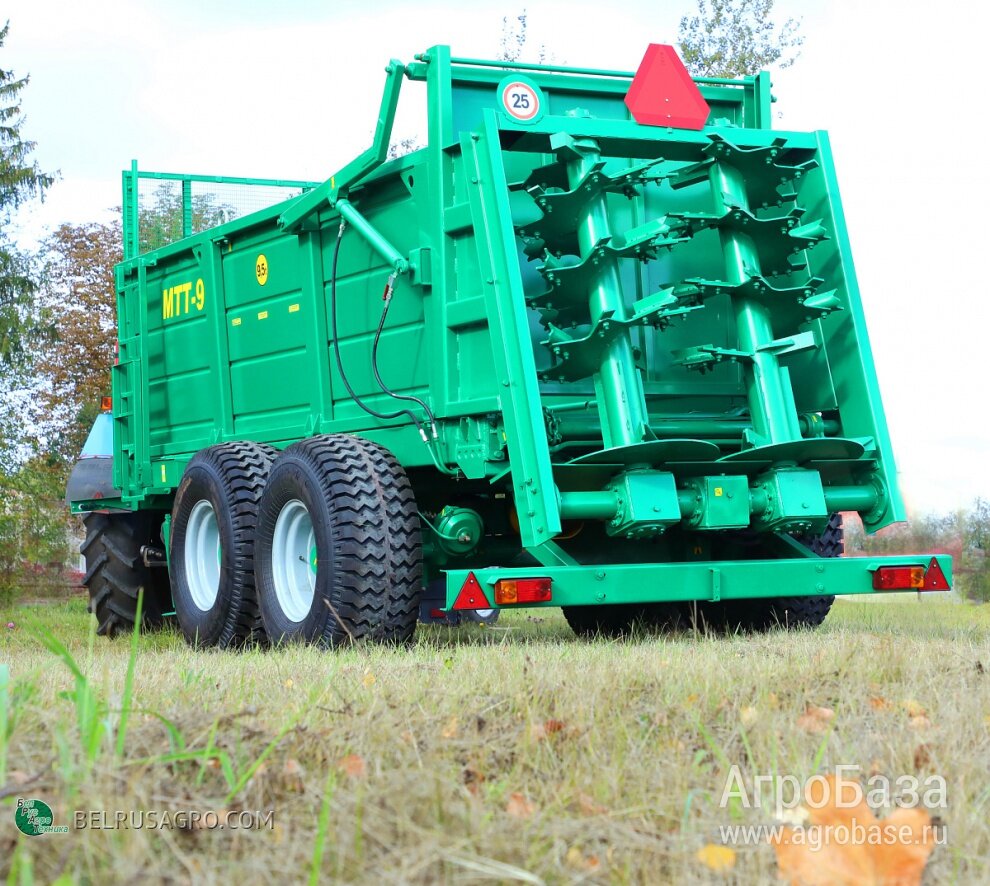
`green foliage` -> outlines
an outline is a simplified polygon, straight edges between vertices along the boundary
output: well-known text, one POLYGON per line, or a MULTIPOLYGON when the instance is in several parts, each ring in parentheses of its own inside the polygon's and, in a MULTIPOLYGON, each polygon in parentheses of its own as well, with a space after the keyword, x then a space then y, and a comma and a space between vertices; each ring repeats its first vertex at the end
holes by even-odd
POLYGON ((990 524, 990 502, 981 498, 976 500, 972 508, 966 515, 963 526, 963 545, 960 570, 965 576, 965 588, 969 597, 980 602, 990 602, 990 524))
MULTIPOLYGON (((19 77, 12 71, 0 67, 0 362, 9 364, 24 353, 23 341, 25 329, 30 321, 28 307, 35 288, 25 260, 8 240, 8 228, 13 211, 28 200, 42 196, 53 180, 52 176, 41 172, 37 164, 29 159, 36 143, 24 139, 21 132, 23 120, 19 96, 29 81, 28 77, 19 77)), ((8 35, 9 22, 0 29, 0 51, 8 35)))
POLYGON ((790 18, 780 25, 773 21, 774 0, 697 0, 697 15, 681 17, 678 37, 684 62, 694 76, 731 78, 754 75, 761 70, 774 65, 783 68, 791 66, 797 58, 804 38, 799 33, 800 21, 790 18))
POLYGON ((38 412, 33 421, 37 435, 44 440, 48 451, 68 463, 76 458, 99 410, 100 397, 110 393, 110 368, 113 361, 116 336, 116 316, 114 267, 122 258, 122 236, 119 221, 110 224, 86 223, 75 225, 63 224, 44 241, 41 254, 43 265, 40 288, 36 301, 51 326, 51 332, 36 344, 35 369, 43 383, 36 399, 38 412))
POLYGON ((69 551, 68 536, 69 518, 63 501, 65 478, 64 466, 55 459, 36 455, 9 473, 0 473, 0 485, 4 489, 0 501, 0 601, 9 601, 19 593, 39 594, 64 583, 63 566, 69 551))
POLYGON ((871 536, 866 536, 858 522, 846 521, 846 551, 851 554, 892 555, 927 553, 939 553, 952 555, 955 584, 963 595, 977 602, 990 602, 990 559, 986 556, 990 545, 990 502, 977 498, 970 508, 945 515, 933 514, 913 515, 908 522, 888 527, 871 536))
MULTIPOLYGON (((139 224, 140 252, 144 253, 183 239, 183 204, 181 188, 178 182, 161 182, 153 192, 150 201, 142 204, 138 214, 139 224)), ((215 194, 192 194, 191 201, 191 234, 225 223, 231 217, 232 207, 219 204, 215 194)))
POLYGON ((523 57, 529 47, 534 50, 535 58, 530 60, 540 64, 549 63, 552 59, 552 55, 543 43, 530 47, 528 27, 528 12, 524 7, 516 16, 503 16, 499 52, 495 55, 496 60, 511 62, 527 61, 523 57))

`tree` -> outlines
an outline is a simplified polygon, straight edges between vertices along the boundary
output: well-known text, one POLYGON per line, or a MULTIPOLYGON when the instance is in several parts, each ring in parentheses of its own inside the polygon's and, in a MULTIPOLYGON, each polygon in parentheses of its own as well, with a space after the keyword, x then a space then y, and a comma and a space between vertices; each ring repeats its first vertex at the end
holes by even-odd
MULTIPOLYGON (((176 181, 160 182, 147 201, 143 201, 138 211, 140 251, 144 253, 175 242, 183 237, 183 209, 181 185, 176 181)), ((191 232, 196 233, 217 226, 237 216, 233 206, 219 203, 215 194, 208 192, 193 194, 191 200, 191 232)))
MULTIPOLYGON (((20 95, 29 82, 28 76, 18 77, 13 71, 0 68, 0 361, 8 364, 24 355, 24 335, 31 323, 30 304, 35 288, 26 260, 8 240, 8 229, 13 211, 28 200, 42 196, 53 180, 52 176, 41 172, 37 163, 29 160, 36 143, 24 140, 21 131, 24 120, 20 105, 20 95)), ((2 49, 9 30, 9 21, 0 30, 0 49, 2 49)))
POLYGON ((44 268, 38 301, 46 318, 50 319, 55 331, 38 343, 35 369, 42 382, 37 399, 39 410, 36 422, 39 435, 46 441, 48 449, 68 464, 77 457, 100 406, 100 398, 110 393, 110 368, 113 362, 116 331, 114 266, 123 258, 120 222, 110 224, 88 223, 77 225, 63 224, 45 240, 41 249, 44 268))
MULTIPOLYGON (((500 49, 495 59, 502 61, 515 62, 521 61, 529 43, 528 20, 528 12, 524 7, 517 15, 510 17, 505 15, 502 20, 502 33, 500 41, 500 49)), ((534 47, 536 54, 536 62, 540 64, 546 63, 552 60, 544 44, 540 43, 534 47)))
POLYGON ((684 62, 694 76, 731 78, 754 75, 761 70, 774 65, 783 68, 791 66, 797 58, 804 39, 799 33, 800 21, 790 18, 778 26, 772 19, 775 0, 697 0, 698 15, 681 17, 678 37, 684 62))
POLYGON ((990 502, 978 497, 966 517, 964 527, 964 543, 962 552, 960 572, 965 576, 965 587, 967 594, 971 599, 986 603, 990 602, 990 539, 990 502))
POLYGON ((69 517, 62 498, 64 494, 64 477, 59 461, 36 453, 11 473, 0 472, 4 493, 0 500, 0 604, 8 604, 15 594, 27 591, 37 595, 57 586, 65 586, 64 564, 68 556, 69 546, 68 539, 69 517))

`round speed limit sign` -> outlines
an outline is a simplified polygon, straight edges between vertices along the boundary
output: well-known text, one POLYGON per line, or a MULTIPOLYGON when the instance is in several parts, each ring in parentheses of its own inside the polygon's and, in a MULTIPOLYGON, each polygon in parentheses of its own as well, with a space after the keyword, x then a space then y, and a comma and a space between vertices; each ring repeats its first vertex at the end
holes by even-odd
POLYGON ((533 122, 543 114, 543 101, 541 92, 537 86, 525 79, 517 77, 510 77, 502 81, 499 90, 502 111, 509 117, 514 120, 525 123, 533 122))

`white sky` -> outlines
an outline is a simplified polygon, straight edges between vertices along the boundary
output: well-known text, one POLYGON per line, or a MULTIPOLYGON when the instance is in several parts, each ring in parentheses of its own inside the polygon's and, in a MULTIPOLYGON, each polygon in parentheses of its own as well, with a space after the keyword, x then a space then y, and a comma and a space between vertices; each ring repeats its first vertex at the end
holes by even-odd
MULTIPOLYGON (((515 15, 523 3, 475 9, 470 3, 267 0, 85 0, 7 0, 0 15, 12 24, 0 63, 32 78, 23 96, 27 137, 37 141, 41 167, 61 172, 45 203, 20 215, 20 237, 26 245, 59 222, 101 219, 120 201, 120 171, 135 157, 145 169, 323 180, 369 143, 388 57, 406 60, 433 44, 450 43, 458 55, 490 57, 498 50, 502 15, 515 15)), ((803 17, 804 51, 794 67, 774 75, 779 129, 829 129, 903 492, 915 508, 948 510, 990 495, 990 342, 987 223, 977 188, 984 164, 987 7, 982 1, 778 0, 779 14, 803 17)), ((545 43, 560 63, 633 70, 648 42, 675 42, 678 18, 693 7, 693 0, 628 0, 621 4, 528 0, 531 40, 545 43)), ((423 133, 422 112, 407 85, 397 134, 423 133)))

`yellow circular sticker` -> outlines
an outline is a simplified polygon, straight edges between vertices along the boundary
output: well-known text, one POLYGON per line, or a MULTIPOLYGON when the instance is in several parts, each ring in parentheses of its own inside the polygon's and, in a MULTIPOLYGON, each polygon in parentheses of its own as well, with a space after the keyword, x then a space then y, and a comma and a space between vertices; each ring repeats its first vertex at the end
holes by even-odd
POLYGON ((259 254, 256 260, 256 276, 258 284, 263 286, 267 283, 269 270, 267 258, 264 254, 259 254))

